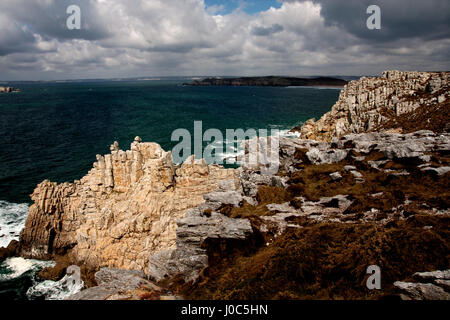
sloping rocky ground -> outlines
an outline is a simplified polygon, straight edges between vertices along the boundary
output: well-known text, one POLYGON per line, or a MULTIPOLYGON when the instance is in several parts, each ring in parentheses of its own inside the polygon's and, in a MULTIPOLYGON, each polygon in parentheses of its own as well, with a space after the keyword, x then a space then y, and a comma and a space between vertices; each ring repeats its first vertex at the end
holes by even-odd
POLYGON ((145 274, 141 271, 133 271, 107 268, 103 268, 95 273, 96 286, 91 287, 69 297, 65 300, 176 300, 181 298, 173 295, 168 291, 158 286, 144 278, 145 274))
MULTIPOLYGON (((374 133, 347 135, 330 143, 280 138, 280 172, 273 176, 263 175, 256 169, 240 168, 241 190, 220 190, 204 196, 206 203, 188 211, 185 218, 179 221, 177 233, 177 250, 168 255, 152 256, 150 275, 186 297, 196 299, 249 299, 306 298, 347 299, 378 298, 388 296, 398 296, 398 286, 394 286, 395 281, 405 279, 417 271, 449 269, 450 201, 450 133, 436 134, 430 131, 421 131, 410 134, 374 133), (383 290, 370 291, 364 286, 367 279, 366 268, 373 263, 381 268, 383 277, 383 290), (220 224, 229 220, 224 227, 220 224)), ((448 294, 443 294, 439 298, 448 298, 448 294)))

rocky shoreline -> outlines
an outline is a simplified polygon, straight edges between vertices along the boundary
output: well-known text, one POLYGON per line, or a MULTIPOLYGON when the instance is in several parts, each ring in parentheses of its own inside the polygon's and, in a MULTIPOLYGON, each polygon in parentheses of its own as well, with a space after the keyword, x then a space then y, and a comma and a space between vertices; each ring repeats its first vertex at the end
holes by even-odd
POLYGON ((378 299, 382 298, 415 299, 449 299, 448 278, 450 243, 450 145, 448 73, 386 71, 380 78, 364 78, 347 84, 333 109, 316 122, 312 120, 296 130, 301 134, 300 139, 277 138, 279 145, 279 173, 271 175, 262 174, 263 168, 243 165, 238 169, 227 169, 190 157, 181 165, 174 165, 170 154, 154 143, 143 143, 138 136, 127 151, 122 151, 115 142, 109 155, 98 156, 92 170, 78 182, 59 184, 43 181, 31 195, 34 201, 15 253, 28 258, 60 260, 59 268, 72 264, 81 266, 84 279, 92 288, 81 292, 72 299, 166 299, 170 298, 205 299, 378 299), (368 265, 378 265, 382 270, 383 290, 368 290, 365 285, 368 265), (419 272, 437 271, 436 276, 422 285, 423 278, 410 276, 419 272), (135 270, 130 273, 116 270, 135 270))

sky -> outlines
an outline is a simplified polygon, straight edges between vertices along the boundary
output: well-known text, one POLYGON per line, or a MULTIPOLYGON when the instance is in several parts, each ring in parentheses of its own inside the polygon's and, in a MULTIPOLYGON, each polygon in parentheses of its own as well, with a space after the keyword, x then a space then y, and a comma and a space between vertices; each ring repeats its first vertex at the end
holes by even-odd
POLYGON ((450 70, 450 0, 199 0, 0 0, 0 81, 175 76, 243 76, 276 75, 306 76, 311 75, 375 75, 390 69, 430 71, 450 70), (78 5, 81 10, 81 30, 69 30, 65 22, 69 16, 66 12, 68 5, 78 5), (365 24, 370 15, 366 13, 367 6, 377 4, 381 10, 381 30, 369 30, 365 24))

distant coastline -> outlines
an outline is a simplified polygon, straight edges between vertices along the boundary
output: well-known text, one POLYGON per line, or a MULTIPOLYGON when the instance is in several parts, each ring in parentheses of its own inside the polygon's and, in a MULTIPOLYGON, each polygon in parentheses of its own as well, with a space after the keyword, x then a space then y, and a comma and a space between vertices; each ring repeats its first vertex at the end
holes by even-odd
POLYGON ((345 80, 336 78, 328 77, 304 78, 287 77, 269 76, 263 77, 250 77, 228 78, 206 78, 202 80, 195 80, 190 83, 182 83, 186 86, 258 86, 281 87, 344 87, 348 82, 345 80))

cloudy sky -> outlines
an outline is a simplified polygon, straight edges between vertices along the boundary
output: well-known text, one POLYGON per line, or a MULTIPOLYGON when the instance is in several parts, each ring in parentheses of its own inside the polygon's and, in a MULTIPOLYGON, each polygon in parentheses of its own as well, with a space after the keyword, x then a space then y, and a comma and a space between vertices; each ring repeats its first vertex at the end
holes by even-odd
POLYGON ((52 80, 59 79, 197 75, 359 75, 375 75, 386 69, 431 70, 450 70, 450 1, 445 0, 207 0, 0 0, 0 80, 52 80), (375 3, 381 7, 382 30, 370 30, 366 27, 367 7, 375 3), (73 3, 81 8, 81 30, 68 30, 66 8, 73 3))

